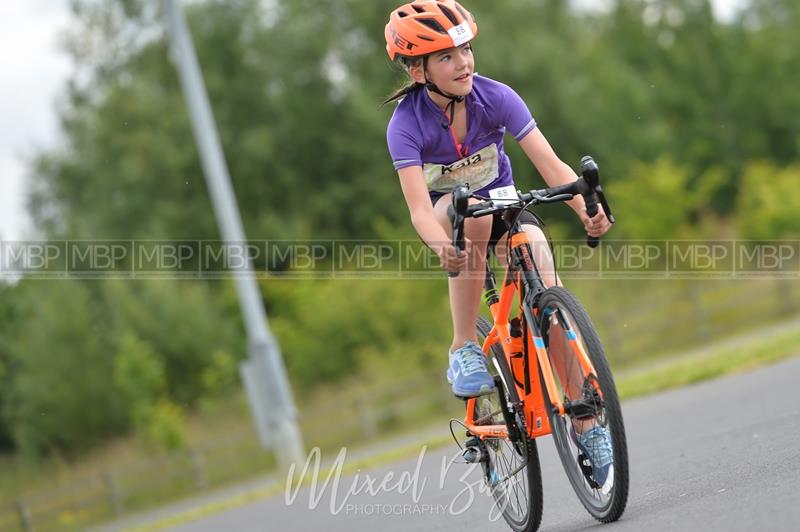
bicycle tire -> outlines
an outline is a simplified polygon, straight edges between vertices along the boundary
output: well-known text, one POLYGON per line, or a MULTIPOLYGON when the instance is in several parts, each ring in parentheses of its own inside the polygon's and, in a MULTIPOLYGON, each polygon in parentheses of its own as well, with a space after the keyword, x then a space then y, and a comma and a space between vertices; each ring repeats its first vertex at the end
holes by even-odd
POLYGON ((626 439, 621 410, 615 385, 603 348, 595 329, 586 311, 574 295, 563 287, 550 287, 537 300, 539 326, 547 349, 555 380, 562 400, 572 399, 567 392, 574 395, 580 379, 580 396, 595 414, 578 416, 554 413, 546 393, 545 398, 550 417, 553 439, 566 474, 575 492, 583 505, 594 518, 605 523, 616 521, 624 512, 627 502, 629 482, 629 468, 626 439), (611 438, 613 458, 613 468, 602 486, 597 483, 589 461, 576 442, 575 427, 581 427, 585 430, 586 423, 604 426, 611 438), (577 369, 578 365, 576 355, 566 348, 569 338, 559 322, 560 318, 566 320, 566 324, 575 334, 577 341, 582 342, 595 370, 594 378, 584 378, 577 369), (554 350, 570 355, 556 361, 554 350), (554 348, 559 337, 565 338, 561 348, 554 348), (564 374, 559 376, 556 365, 560 360, 562 364, 561 369, 564 374))
MULTIPOLYGON (((527 436, 523 413, 515 411, 513 415, 515 427, 508 427, 509 432, 520 435, 517 442, 488 438, 482 441, 483 449, 488 459, 482 462, 484 478, 495 501, 496 506, 509 526, 516 532, 532 532, 538 529, 541 522, 543 505, 541 471, 536 442, 527 436), (511 492, 507 489, 510 484, 513 489, 513 501, 511 492), (513 476, 507 474, 519 469, 513 476), (509 477, 503 482, 497 481, 509 477), (518 482, 523 488, 518 489, 518 482)), ((506 383, 514 384, 501 347, 496 343, 491 349, 492 355, 496 362, 494 368, 502 378, 496 379, 497 389, 493 394, 477 398, 475 402, 475 419, 478 420, 489 415, 489 419, 484 420, 484 424, 504 424, 505 420, 498 402, 504 400, 506 404, 519 405, 516 390, 507 388, 506 383)), ((479 317, 477 324, 478 339, 482 344, 491 329, 491 324, 483 317, 479 317)))

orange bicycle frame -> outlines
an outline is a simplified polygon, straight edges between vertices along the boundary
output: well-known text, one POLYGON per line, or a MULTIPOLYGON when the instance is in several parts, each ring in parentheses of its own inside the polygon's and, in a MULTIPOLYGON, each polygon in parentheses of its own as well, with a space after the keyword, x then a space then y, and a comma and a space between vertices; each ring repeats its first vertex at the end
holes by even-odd
MULTIPOLYGON (((550 434, 551 430, 544 393, 553 409, 561 415, 565 413, 564 405, 558 393, 549 357, 542 338, 535 335, 535 325, 528 323, 524 335, 513 336, 509 319, 515 293, 519 291, 522 278, 520 270, 507 268, 498 297, 488 305, 493 319, 493 326, 485 339, 482 349, 487 357, 495 343, 500 345, 513 382, 505 382, 505 386, 514 386, 520 400, 526 424, 528 437, 534 438, 550 434)), ((476 424, 475 413, 476 398, 468 398, 466 406, 466 415, 464 423, 470 433, 481 438, 508 438, 507 425, 488 425, 476 424)), ((595 373, 589 357, 573 330, 567 332, 567 340, 580 365, 584 377, 595 373)), ((535 270, 527 235, 523 230, 511 235, 511 250, 519 250, 527 270, 535 270)))

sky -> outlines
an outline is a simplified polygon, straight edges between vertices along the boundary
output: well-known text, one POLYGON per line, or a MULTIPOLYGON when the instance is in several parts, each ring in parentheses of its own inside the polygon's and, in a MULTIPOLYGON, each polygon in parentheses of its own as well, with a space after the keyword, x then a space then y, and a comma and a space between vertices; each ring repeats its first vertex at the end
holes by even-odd
MULTIPOLYGON (((27 160, 37 149, 57 147, 59 139, 56 105, 64 91, 66 82, 72 71, 71 60, 59 49, 59 37, 70 23, 69 0, 2 0, 0 4, 0 240, 10 241, 27 239, 34 237, 24 204, 27 181, 27 160)), ((730 17, 745 0, 713 0, 716 15, 723 19, 730 17)), ((605 0, 580 0, 579 4, 596 5, 605 0)))
POLYGON ((68 0, 5 0, 0 2, 0 240, 19 240, 25 238, 29 223, 24 207, 24 198, 26 162, 36 147, 54 146, 58 138, 55 105, 59 93, 63 93, 65 82, 71 71, 71 60, 58 49, 58 34, 67 26, 69 19, 68 0))

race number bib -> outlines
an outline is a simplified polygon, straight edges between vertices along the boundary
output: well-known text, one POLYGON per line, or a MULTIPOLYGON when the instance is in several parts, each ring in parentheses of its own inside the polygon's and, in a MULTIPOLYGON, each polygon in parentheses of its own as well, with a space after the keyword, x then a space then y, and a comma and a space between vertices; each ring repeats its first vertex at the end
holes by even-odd
POLYGON ((451 192, 456 186, 465 185, 473 192, 482 188, 494 181, 499 175, 499 157, 497 145, 491 144, 469 156, 448 165, 426 163, 422 166, 428 190, 436 192, 447 193, 451 192))

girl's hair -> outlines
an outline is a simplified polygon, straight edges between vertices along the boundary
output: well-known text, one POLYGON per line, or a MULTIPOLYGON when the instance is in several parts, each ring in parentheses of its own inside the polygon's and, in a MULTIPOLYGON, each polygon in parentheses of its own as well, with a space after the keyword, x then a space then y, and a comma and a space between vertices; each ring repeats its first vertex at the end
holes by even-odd
MULTIPOLYGON (((401 87, 389 96, 382 104, 382 106, 406 96, 406 95, 426 86, 426 84, 417 82, 412 80, 407 82, 401 87)), ((421 57, 400 57, 399 61, 405 68, 406 72, 412 67, 418 65, 421 61, 425 67, 425 56, 421 57)))
POLYGON ((421 88, 425 87, 425 83, 413 82, 413 81, 407 83, 400 88, 386 99, 382 104, 382 106, 399 99, 421 88))

